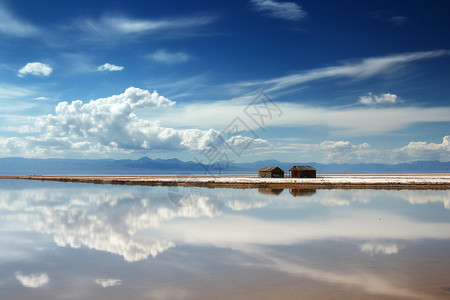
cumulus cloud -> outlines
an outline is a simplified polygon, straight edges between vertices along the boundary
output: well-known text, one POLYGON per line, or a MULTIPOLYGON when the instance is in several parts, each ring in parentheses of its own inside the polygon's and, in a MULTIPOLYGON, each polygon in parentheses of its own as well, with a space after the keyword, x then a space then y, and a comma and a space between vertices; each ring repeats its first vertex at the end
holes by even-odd
POLYGON ((152 121, 138 117, 135 112, 141 109, 153 109, 172 106, 176 103, 160 95, 156 92, 151 93, 146 90, 130 87, 124 93, 105 98, 96 99, 87 103, 77 100, 71 103, 61 102, 56 106, 55 113, 34 118, 34 124, 21 127, 20 133, 27 134, 27 138, 7 138, 0 141, 0 148, 5 154, 22 148, 21 154, 29 156, 56 154, 72 152, 77 153, 128 153, 134 151, 165 150, 204 150, 212 146, 220 147, 238 142, 256 147, 261 147, 269 143, 261 139, 242 136, 234 136, 227 139, 219 131, 212 129, 207 130, 193 129, 176 129, 161 126, 158 121, 152 121))
POLYGON ((49 282, 49 278, 47 274, 46 273, 23 275, 19 272, 18 271, 15 275, 17 280, 24 286, 26 287, 33 288, 39 288, 45 286, 49 282))
POLYGON ((149 58, 154 61, 168 64, 181 63, 188 61, 190 58, 190 56, 182 52, 168 52, 164 50, 159 50, 149 55, 148 58, 149 58))
POLYGON ((250 2, 253 8, 254 9, 263 13, 271 17, 278 18, 286 20, 294 21, 298 21, 306 16, 306 14, 299 5, 293 2, 280 2, 272 0, 251 0, 250 2))
POLYGON ((375 254, 381 254, 388 255, 397 254, 399 251, 399 247, 395 244, 383 244, 369 243, 365 243, 360 246, 360 250, 365 253, 368 253, 371 257, 375 254))
POLYGON ((120 71, 124 69, 124 67, 123 66, 119 66, 107 63, 106 63, 102 65, 97 67, 97 70, 100 71, 120 71))
POLYGON ((18 37, 27 37, 34 36, 40 33, 40 30, 35 26, 25 21, 21 20, 17 18, 10 12, 8 10, 5 6, 0 3, 0 33, 18 37))
POLYGON ((348 141, 325 141, 319 144, 308 144, 304 145, 304 151, 321 151, 325 156, 325 162, 343 163, 376 162, 385 163, 386 161, 395 163, 404 162, 411 162, 419 160, 429 160, 450 161, 450 136, 445 136, 441 144, 422 142, 411 142, 406 146, 389 150, 374 149, 369 143, 353 144, 348 141))
POLYGON ((401 160, 406 159, 410 161, 417 160, 431 160, 450 161, 450 135, 443 137, 442 143, 412 142, 411 142, 406 146, 396 149, 395 149, 393 154, 396 158, 401 160))
POLYGON ((319 144, 314 144, 306 145, 305 149, 315 151, 319 151, 325 154, 325 161, 330 162, 335 162, 339 163, 348 162, 355 162, 363 160, 369 155, 373 155, 373 150, 368 143, 364 143, 356 145, 353 144, 348 141, 325 141, 319 144))
POLYGON ((387 93, 378 95, 375 95, 370 92, 367 96, 362 96, 358 99, 361 104, 369 105, 384 104, 394 104, 399 102, 400 100, 398 96, 394 94, 387 93))
POLYGON ((36 76, 48 76, 52 73, 53 69, 48 65, 40 62, 31 62, 33 63, 28 63, 18 71, 18 75, 19 77, 23 77, 28 74, 30 74, 36 76))
POLYGON ((95 283, 98 285, 102 286, 104 288, 110 287, 117 286, 122 284, 122 280, 118 279, 113 279, 97 278, 96 280, 95 278, 95 283))

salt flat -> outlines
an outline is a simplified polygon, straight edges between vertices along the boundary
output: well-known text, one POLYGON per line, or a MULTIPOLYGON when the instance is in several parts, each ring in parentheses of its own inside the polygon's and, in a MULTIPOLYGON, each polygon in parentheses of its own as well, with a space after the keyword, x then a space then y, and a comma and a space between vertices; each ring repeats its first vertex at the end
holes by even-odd
POLYGON ((263 187, 282 188, 313 188, 317 189, 326 188, 347 188, 356 189, 360 188, 379 189, 450 189, 450 174, 365 174, 349 175, 320 175, 316 178, 262 178, 255 175, 145 175, 68 175, 62 176, 58 175, 46 176, 37 175, 27 176, 1 176, 0 178, 17 179, 42 180, 69 182, 77 182, 102 184, 140 185, 161 186, 196 186, 200 187, 259 188, 263 187))

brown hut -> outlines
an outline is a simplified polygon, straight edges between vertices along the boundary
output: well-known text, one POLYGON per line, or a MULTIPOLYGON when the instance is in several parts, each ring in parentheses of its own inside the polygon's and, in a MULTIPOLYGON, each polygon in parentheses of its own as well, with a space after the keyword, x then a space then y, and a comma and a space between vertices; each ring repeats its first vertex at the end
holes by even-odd
POLYGON ((278 195, 280 194, 285 190, 283 189, 264 188, 258 188, 258 192, 260 193, 267 194, 278 195))
POLYGON ((316 193, 316 189, 304 189, 292 188, 288 191, 295 197, 300 196, 311 196, 315 194, 316 193))
POLYGON ((289 170, 290 176, 290 177, 295 178, 316 178, 316 170, 314 167, 310 166, 294 166, 289 170))
POLYGON ((278 167, 274 166, 272 167, 263 167, 258 170, 258 174, 260 177, 273 178, 284 178, 284 171, 278 167))

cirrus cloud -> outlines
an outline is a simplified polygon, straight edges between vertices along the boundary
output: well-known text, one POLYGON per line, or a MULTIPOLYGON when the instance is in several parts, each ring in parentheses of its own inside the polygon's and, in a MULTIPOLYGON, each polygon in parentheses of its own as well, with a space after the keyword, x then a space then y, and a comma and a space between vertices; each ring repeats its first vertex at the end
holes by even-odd
POLYGON ((293 2, 279 2, 272 0, 251 0, 250 2, 254 10, 259 11, 271 17, 278 18, 286 20, 294 21, 298 21, 306 16, 306 14, 299 5, 293 2))
POLYGON ((34 25, 27 22, 19 19, 12 14, 4 5, 0 4, 0 32, 9 35, 19 37, 26 37, 35 36, 40 33, 40 29, 34 25))
POLYGON ((164 50, 159 50, 149 55, 148 58, 154 61, 167 64, 182 63, 188 61, 190 58, 190 56, 182 52, 168 52, 164 50))

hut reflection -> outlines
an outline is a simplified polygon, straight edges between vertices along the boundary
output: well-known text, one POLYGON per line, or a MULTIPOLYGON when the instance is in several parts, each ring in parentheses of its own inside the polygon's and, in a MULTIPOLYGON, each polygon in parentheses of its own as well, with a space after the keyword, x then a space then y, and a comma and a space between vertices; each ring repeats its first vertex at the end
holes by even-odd
POLYGON ((282 193, 284 189, 265 188, 258 188, 258 192, 261 193, 265 194, 278 195, 282 193))
POLYGON ((289 191, 294 197, 301 196, 311 196, 315 194, 316 193, 316 189, 306 189, 293 188, 289 189, 289 191))

